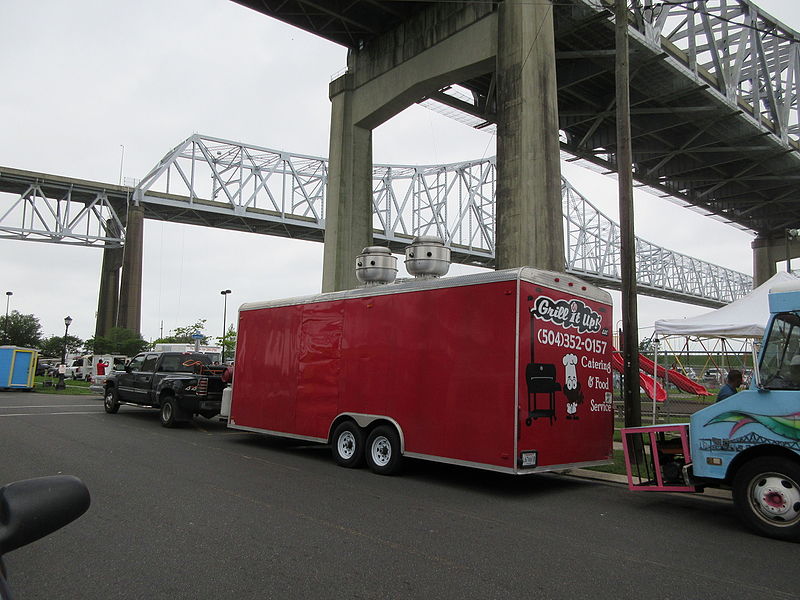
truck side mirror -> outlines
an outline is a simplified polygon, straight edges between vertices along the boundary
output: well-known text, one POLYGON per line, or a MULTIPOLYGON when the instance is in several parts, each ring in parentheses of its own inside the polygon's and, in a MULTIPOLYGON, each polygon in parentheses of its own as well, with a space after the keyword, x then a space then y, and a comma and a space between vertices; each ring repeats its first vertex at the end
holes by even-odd
POLYGON ((132 371, 131 366, 129 365, 125 365, 124 367, 124 371, 127 373, 131 373, 132 371))
POLYGON ((762 384, 760 372, 760 365, 759 361, 760 357, 761 343, 759 342, 754 342, 752 345, 752 353, 753 367, 752 376, 754 384, 756 389, 762 389, 762 384))
POLYGON ((0 506, 3 510, 3 518, 0 522, 0 556, 37 540, 59 529, 81 516, 90 506, 90 494, 84 483, 75 476, 58 475, 25 480, 12 483, 0 488, 0 506))

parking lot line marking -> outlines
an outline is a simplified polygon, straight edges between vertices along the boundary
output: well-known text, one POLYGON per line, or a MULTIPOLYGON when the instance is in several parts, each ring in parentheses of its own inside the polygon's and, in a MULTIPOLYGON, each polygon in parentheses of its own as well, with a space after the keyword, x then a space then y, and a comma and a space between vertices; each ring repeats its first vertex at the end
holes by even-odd
POLYGON ((77 411, 55 412, 46 412, 24 413, 18 413, 0 414, 0 418, 5 417, 35 416, 67 415, 79 414, 80 415, 94 414, 98 414, 103 411, 77 411))
POLYGON ((58 405, 30 405, 8 406, 0 406, 0 410, 5 409, 20 409, 43 408, 52 408, 75 407, 95 407, 100 404, 80 404, 76 405, 68 404, 60 404, 58 405))

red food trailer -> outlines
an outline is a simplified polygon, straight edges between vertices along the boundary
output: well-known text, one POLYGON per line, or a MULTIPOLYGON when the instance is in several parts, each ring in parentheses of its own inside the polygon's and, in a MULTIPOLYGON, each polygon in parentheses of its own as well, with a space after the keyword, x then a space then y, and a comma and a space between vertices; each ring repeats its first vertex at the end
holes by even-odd
POLYGON ((520 474, 605 464, 612 459, 612 308, 609 294, 572 276, 529 268, 521 268, 462 276, 410 280, 300 298, 245 304, 240 308, 234 382, 228 423, 231 428, 331 444, 334 458, 342 466, 359 466, 365 461, 375 473, 394 473, 403 456, 520 474))

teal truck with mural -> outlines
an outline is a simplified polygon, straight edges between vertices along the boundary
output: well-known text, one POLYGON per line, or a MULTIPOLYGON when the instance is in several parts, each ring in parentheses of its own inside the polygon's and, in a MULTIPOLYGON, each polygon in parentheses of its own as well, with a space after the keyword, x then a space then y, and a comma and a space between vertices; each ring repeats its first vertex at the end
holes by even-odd
POLYGON ((732 489, 733 502, 740 517, 750 528, 763 535, 790 541, 800 541, 800 283, 792 282, 778 285, 770 290, 769 300, 770 316, 749 387, 692 415, 688 424, 661 425, 623 429, 623 442, 630 489, 640 491, 698 492, 708 487, 732 489))

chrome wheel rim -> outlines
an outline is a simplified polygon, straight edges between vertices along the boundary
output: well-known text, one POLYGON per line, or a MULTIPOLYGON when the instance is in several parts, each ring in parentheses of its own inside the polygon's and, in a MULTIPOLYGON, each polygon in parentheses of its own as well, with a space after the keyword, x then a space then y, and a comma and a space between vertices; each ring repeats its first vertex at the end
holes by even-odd
POLYGON ((374 439, 370 449, 373 462, 379 466, 386 466, 391 461, 392 455, 392 447, 390 442, 386 436, 379 436, 374 439))
POLYGON ((162 407, 162 417, 165 422, 169 421, 172 415, 172 407, 170 403, 165 403, 162 407))
POLYGON ((105 403, 106 407, 110 408, 112 407, 114 402, 113 395, 112 393, 108 393, 105 397, 105 403))
POLYGON ((780 473, 763 473, 753 478, 750 483, 748 491, 748 499, 754 512, 758 517, 772 526, 789 527, 797 524, 800 520, 800 489, 797 483, 789 477, 780 473))

